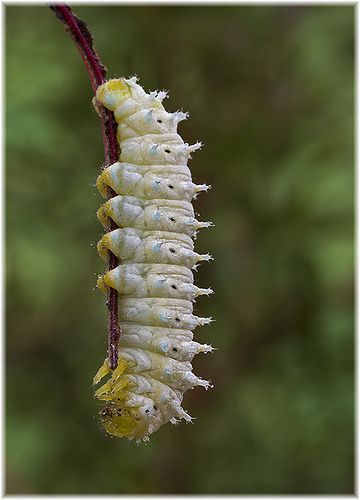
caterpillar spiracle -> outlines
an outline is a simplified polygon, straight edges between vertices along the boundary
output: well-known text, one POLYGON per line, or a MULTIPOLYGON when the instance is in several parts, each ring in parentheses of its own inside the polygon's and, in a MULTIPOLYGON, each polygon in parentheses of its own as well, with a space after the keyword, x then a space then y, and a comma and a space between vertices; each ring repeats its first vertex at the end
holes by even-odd
POLYGON ((106 233, 100 240, 97 247, 101 257, 105 260, 109 250, 119 258, 119 266, 98 278, 98 286, 104 293, 110 286, 119 292, 118 311, 121 330, 118 367, 111 371, 107 358, 93 379, 96 385, 107 375, 109 379, 95 391, 95 397, 106 403, 99 415, 105 430, 115 436, 147 441, 150 435, 167 422, 176 423, 181 419, 191 422, 192 418, 181 406, 185 391, 196 386, 211 387, 210 382, 197 377, 192 371, 191 362, 195 354, 212 352, 212 346, 194 341, 192 331, 198 326, 210 323, 212 319, 193 316, 193 303, 197 296, 212 294, 211 288, 199 288, 194 285, 192 269, 196 269, 199 262, 213 259, 209 254, 199 255, 194 250, 193 240, 198 230, 213 225, 208 222, 199 222, 195 218, 191 201, 200 191, 207 191, 210 186, 194 184, 187 163, 191 153, 202 147, 200 142, 190 145, 184 142, 177 132, 178 123, 188 117, 186 112, 167 113, 162 104, 166 91, 146 93, 134 77, 108 80, 97 89, 96 100, 113 112, 117 123, 117 138, 121 151, 118 161, 102 171, 97 180, 98 191, 106 198, 109 186, 116 194, 101 206, 96 215, 105 228, 110 217, 119 228, 106 233))

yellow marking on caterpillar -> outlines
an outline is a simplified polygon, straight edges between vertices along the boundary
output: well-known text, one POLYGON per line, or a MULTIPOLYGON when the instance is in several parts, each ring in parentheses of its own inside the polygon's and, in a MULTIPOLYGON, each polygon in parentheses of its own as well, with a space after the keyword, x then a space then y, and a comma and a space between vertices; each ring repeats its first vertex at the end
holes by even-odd
POLYGON ((107 193, 108 187, 109 186, 111 182, 111 178, 109 172, 105 169, 98 177, 96 182, 96 186, 102 196, 106 198, 107 197, 107 193))
POLYGON ((101 276, 99 276, 96 286, 98 287, 101 292, 106 293, 107 289, 106 287, 106 283, 105 276, 103 275, 101 276))
POLYGON ((108 360, 106 358, 103 364, 100 368, 96 374, 93 379, 93 384, 95 385, 101 381, 103 377, 112 372, 108 364, 108 360))
POLYGON ((102 85, 98 87, 96 94, 96 100, 104 104, 104 105, 113 112, 116 107, 123 99, 131 96, 130 92, 129 87, 126 82, 122 79, 111 79, 102 85))

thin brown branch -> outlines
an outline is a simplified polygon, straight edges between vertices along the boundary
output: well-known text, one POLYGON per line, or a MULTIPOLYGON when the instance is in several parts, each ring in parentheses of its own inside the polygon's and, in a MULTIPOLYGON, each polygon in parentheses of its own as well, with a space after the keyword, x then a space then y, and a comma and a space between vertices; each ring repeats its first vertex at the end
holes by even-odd
MULTIPOLYGON (((95 95, 97 87, 105 81, 107 69, 102 63, 94 47, 93 38, 86 23, 76 16, 70 7, 65 4, 50 5, 56 16, 64 25, 67 32, 69 32, 78 49, 87 69, 91 85, 95 95)), ((108 332, 108 353, 109 365, 111 369, 116 369, 118 362, 118 344, 121 331, 118 322, 118 295, 116 290, 112 288, 108 288, 107 303, 109 317, 108 332)), ((113 114, 101 105, 99 104, 98 109, 101 121, 105 161, 104 165, 107 166, 117 161, 119 154, 119 149, 116 137, 116 123, 113 114)), ((110 250, 108 253, 108 270, 114 269, 119 263, 118 259, 110 250)), ((113 230, 117 228, 116 223, 109 218, 109 231, 113 230)), ((113 190, 109 188, 108 193, 109 198, 116 194, 113 190)))

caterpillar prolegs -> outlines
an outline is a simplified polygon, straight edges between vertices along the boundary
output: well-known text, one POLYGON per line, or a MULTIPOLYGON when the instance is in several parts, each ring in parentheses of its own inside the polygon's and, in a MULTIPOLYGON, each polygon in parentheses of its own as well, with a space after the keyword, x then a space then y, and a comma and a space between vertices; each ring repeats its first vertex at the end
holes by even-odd
POLYGON ((187 163, 191 153, 201 147, 201 143, 190 145, 184 142, 177 132, 178 123, 188 117, 181 111, 167 113, 162 104, 166 92, 146 93, 134 77, 109 80, 98 88, 95 98, 114 114, 117 124, 117 138, 120 148, 119 161, 103 170, 97 180, 97 187, 105 198, 109 186, 117 194, 101 206, 96 215, 106 228, 110 217, 119 228, 105 234, 98 243, 99 255, 105 259, 109 250, 119 258, 119 266, 98 278, 98 287, 105 292, 109 286, 119 291, 118 311, 121 330, 118 367, 111 371, 107 358, 93 380, 96 385, 108 374, 108 380, 95 392, 95 396, 107 405, 99 412, 104 428, 112 435, 145 441, 166 422, 176 423, 180 419, 193 420, 181 405, 185 391, 196 386, 210 387, 210 382, 201 379, 192 372, 191 362, 195 354, 211 352, 213 346, 194 342, 192 332, 197 326, 211 323, 211 318, 196 317, 193 313, 193 303, 197 296, 213 293, 210 288, 199 288, 194 285, 192 269, 196 269, 199 262, 212 260, 210 254, 200 255, 194 251, 193 239, 200 228, 207 227, 212 223, 196 221, 191 201, 201 191, 206 191, 210 186, 194 184, 187 163))

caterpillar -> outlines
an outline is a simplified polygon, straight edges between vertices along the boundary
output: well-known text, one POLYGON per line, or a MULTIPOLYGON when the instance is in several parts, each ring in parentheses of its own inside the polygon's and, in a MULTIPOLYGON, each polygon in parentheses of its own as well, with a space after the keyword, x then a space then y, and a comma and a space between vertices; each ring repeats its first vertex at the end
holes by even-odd
POLYGON ((96 100, 112 112, 117 123, 117 138, 120 149, 119 161, 104 169, 95 183, 101 195, 106 198, 109 186, 116 194, 99 207, 97 215, 103 226, 107 227, 109 218, 115 222, 118 228, 104 234, 97 246, 99 254, 105 261, 110 250, 119 258, 119 265, 98 278, 97 287, 105 293, 110 286, 119 292, 118 308, 119 322, 122 332, 119 344, 119 361, 117 367, 111 371, 107 358, 94 377, 94 384, 98 384, 107 376, 108 380, 96 390, 95 397, 106 404, 99 413, 104 428, 110 435, 148 442, 150 435, 169 422, 176 424, 181 418, 189 422, 193 419, 182 407, 184 392, 197 386, 212 387, 211 383, 198 377, 192 372, 191 361, 196 354, 212 352, 213 346, 193 341, 193 330, 198 326, 209 324, 213 319, 198 317, 193 314, 193 303, 197 296, 212 294, 211 288, 200 288, 194 285, 192 269, 196 269, 200 262, 213 259, 209 254, 200 255, 195 252, 193 240, 198 230, 213 225, 208 222, 196 221, 191 201, 200 191, 207 191, 210 186, 194 184, 187 163, 192 153, 201 147, 201 143, 190 145, 184 142, 177 132, 178 123, 189 116, 183 112, 168 113, 161 102, 167 95, 164 91, 146 93, 138 83, 136 77, 109 80, 97 88, 96 100))

